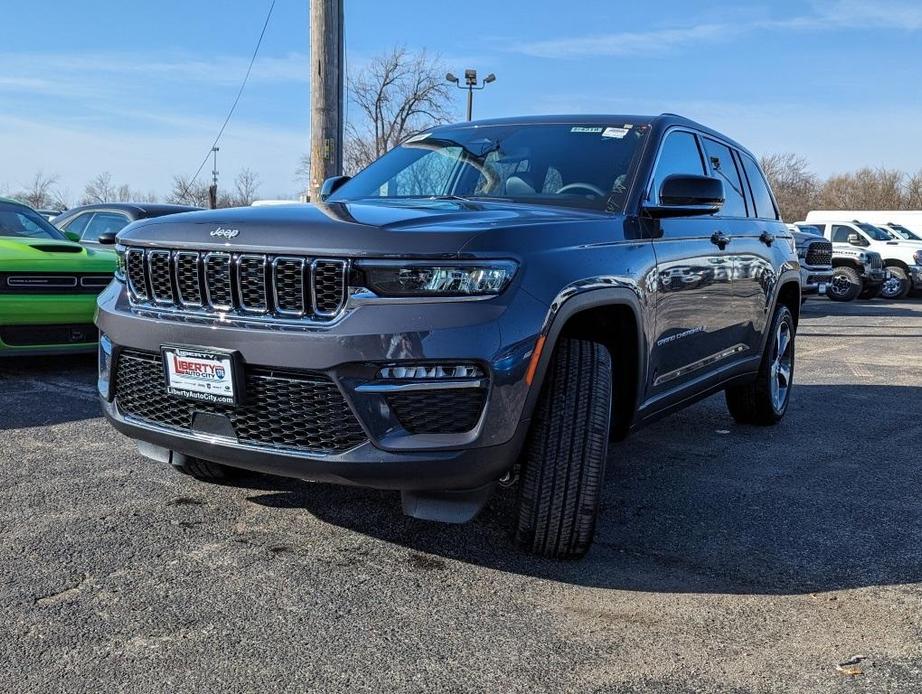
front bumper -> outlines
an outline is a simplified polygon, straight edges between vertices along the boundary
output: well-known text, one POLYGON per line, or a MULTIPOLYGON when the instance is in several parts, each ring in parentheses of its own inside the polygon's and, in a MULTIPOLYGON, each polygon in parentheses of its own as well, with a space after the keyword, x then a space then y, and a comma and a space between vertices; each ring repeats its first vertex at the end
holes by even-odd
POLYGON ((96 295, 31 295, 22 296, 6 295, 0 296, 0 356, 30 356, 62 354, 89 353, 95 351, 97 342, 93 321, 96 304, 96 295))
POLYGON ((255 326, 237 322, 197 321, 133 310, 115 284, 100 296, 96 323, 112 344, 116 370, 120 351, 133 350, 158 353, 163 344, 236 351, 247 368, 320 373, 336 385, 365 434, 365 441, 347 450, 324 453, 253 443, 213 431, 177 429, 121 411, 111 376, 99 379, 104 413, 117 429, 134 439, 188 455, 232 466, 305 479, 402 490, 472 489, 499 479, 517 458, 528 424, 524 406, 529 389, 524 377, 538 334, 548 309, 523 291, 484 301, 429 304, 395 303, 346 307, 347 317, 328 326, 255 326), (478 364, 489 382, 484 407, 475 427, 459 433, 412 433, 402 425, 382 395, 366 388, 382 364, 466 362, 478 364))
POLYGON ((832 269, 814 269, 801 265, 801 290, 803 295, 808 295, 820 293, 824 293, 825 289, 831 282, 833 275, 832 269), (821 287, 824 291, 820 292, 821 287))
POLYGON ((887 279, 889 275, 888 271, 884 268, 878 269, 873 269, 865 266, 865 271, 862 277, 865 286, 874 286, 882 284, 887 279))

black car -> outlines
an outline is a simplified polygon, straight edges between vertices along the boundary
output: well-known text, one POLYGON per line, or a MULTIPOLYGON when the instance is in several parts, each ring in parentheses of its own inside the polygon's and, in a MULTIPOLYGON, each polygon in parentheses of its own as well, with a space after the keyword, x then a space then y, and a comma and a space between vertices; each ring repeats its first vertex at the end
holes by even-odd
POLYGON ((353 177, 327 180, 320 204, 197 212, 137 222, 118 234, 119 278, 99 298, 97 320, 101 333, 99 389, 106 417, 148 456, 203 480, 229 479, 237 467, 306 479, 400 490, 405 512, 419 518, 461 523, 476 515, 497 485, 518 486, 515 538, 532 552, 555 557, 581 556, 591 544, 610 442, 660 417, 723 390, 731 415, 742 424, 771 425, 783 418, 790 398, 801 291, 797 255, 764 176, 751 153, 727 137, 680 116, 578 116, 512 118, 442 126, 411 138, 353 177))
POLYGON ((158 203, 100 203, 81 206, 70 209, 51 219, 53 224, 84 244, 97 244, 98 236, 108 233, 116 233, 133 221, 184 212, 201 210, 202 208, 192 206, 158 203))

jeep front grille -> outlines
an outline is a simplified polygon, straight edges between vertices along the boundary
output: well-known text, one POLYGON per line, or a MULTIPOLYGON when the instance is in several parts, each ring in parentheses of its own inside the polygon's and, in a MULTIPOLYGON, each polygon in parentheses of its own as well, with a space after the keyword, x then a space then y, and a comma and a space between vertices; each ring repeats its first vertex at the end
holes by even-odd
POLYGON ((832 259, 832 244, 827 241, 813 241, 808 247, 805 259, 806 264, 810 266, 827 266, 831 265, 832 259))
POLYGON ((879 270, 883 269, 883 264, 881 254, 874 252, 871 253, 868 253, 868 258, 870 267, 875 270, 879 270))
POLYGON ((128 248, 126 252, 126 273, 132 304, 174 308, 190 311, 201 311, 322 320, 330 320, 338 315, 345 306, 348 281, 349 262, 343 259, 317 259, 262 254, 128 248))
POLYGON ((196 414, 220 415, 227 418, 239 442, 267 448, 279 448, 326 454, 344 452, 366 441, 367 437, 336 385, 324 374, 278 370, 246 365, 245 370, 245 390, 242 403, 237 407, 185 399, 168 393, 165 386, 161 354, 127 349, 118 354, 115 375, 115 402, 120 413, 150 424, 183 432, 194 433, 196 414))

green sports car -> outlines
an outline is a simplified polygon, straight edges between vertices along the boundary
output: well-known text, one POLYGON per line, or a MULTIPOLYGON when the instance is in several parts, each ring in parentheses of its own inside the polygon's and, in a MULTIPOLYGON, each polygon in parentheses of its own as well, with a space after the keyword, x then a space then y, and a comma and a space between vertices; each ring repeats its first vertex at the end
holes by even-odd
POLYGON ((116 254, 108 250, 90 250, 73 241, 31 208, 17 202, 0 198, 0 356, 69 353, 94 351, 98 340, 98 334, 93 322, 97 294, 111 281, 116 266, 116 254))

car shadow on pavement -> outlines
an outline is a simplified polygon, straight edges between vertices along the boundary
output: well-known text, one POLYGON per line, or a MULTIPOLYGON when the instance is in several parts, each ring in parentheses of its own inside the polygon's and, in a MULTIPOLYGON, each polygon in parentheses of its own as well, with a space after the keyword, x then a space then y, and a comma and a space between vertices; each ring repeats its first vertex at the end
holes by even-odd
POLYGON ((31 357, 3 357, 0 361, 0 400, 4 404, 0 416, 0 430, 39 427, 97 418, 101 413, 96 394, 97 358, 95 354, 31 357))
POLYGON ((922 467, 916 452, 922 436, 922 388, 895 386, 797 386, 786 420, 776 428, 735 426, 719 395, 662 421, 612 447, 595 544, 587 556, 580 561, 555 561, 533 557, 512 545, 508 525, 515 507, 514 490, 502 490, 474 522, 460 527, 424 522, 402 516, 397 494, 253 475, 249 482, 260 491, 248 500, 268 507, 303 508, 326 522, 410 549, 414 557, 421 553, 514 573, 585 586, 638 591, 750 594, 797 594, 922 581, 922 467))

